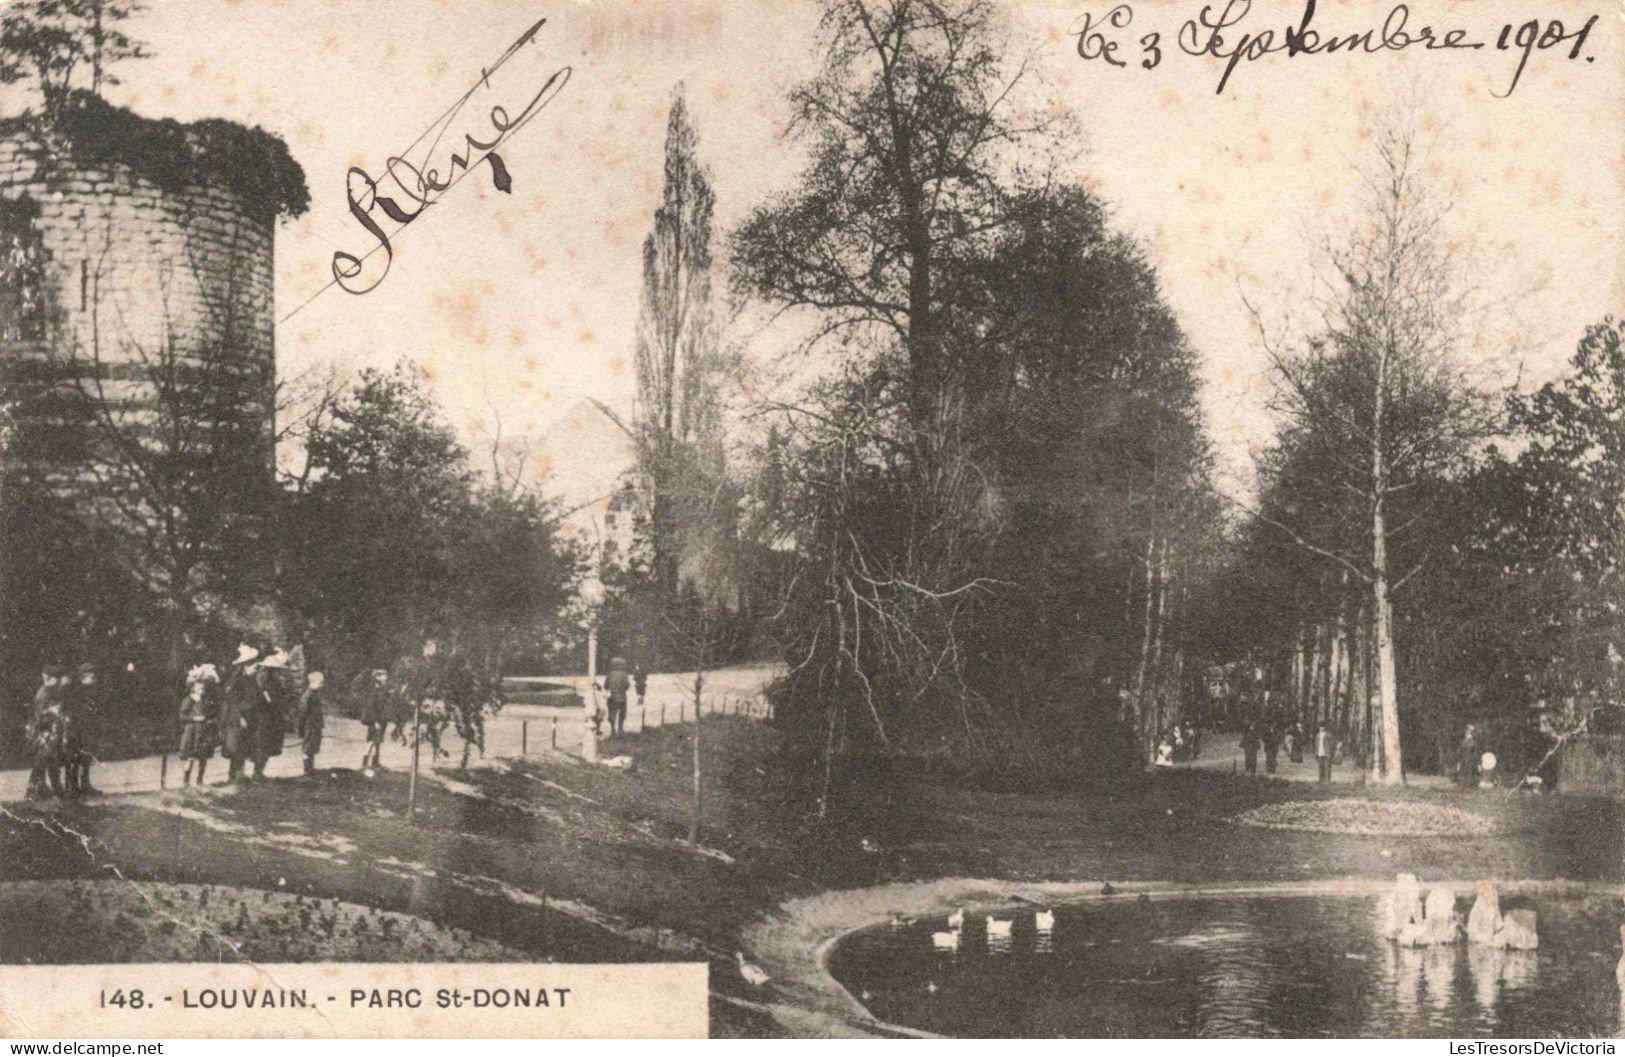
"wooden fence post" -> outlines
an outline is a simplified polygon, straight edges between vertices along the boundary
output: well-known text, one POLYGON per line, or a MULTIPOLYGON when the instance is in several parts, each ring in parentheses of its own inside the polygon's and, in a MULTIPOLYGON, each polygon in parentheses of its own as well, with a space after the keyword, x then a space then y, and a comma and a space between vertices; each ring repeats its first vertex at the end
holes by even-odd
POLYGON ((551 742, 552 748, 557 749, 558 716, 552 718, 552 725, 551 742))
POLYGON ((168 752, 166 750, 161 753, 160 770, 160 790, 166 789, 168 752))
POLYGON ((521 756, 524 757, 528 751, 528 720, 523 720, 521 730, 521 756))

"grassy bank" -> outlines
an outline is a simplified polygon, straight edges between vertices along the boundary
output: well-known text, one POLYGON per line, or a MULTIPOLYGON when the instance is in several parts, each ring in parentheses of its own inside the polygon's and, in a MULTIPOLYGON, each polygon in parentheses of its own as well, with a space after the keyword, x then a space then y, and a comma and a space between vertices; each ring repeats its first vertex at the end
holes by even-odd
POLYGON ((835 890, 953 877, 1046 881, 1236 882, 1391 876, 1401 870, 1438 877, 1621 879, 1625 848, 1620 806, 1610 801, 1481 793, 1331 790, 1202 772, 1148 775, 1109 789, 967 790, 905 767, 868 768, 845 777, 828 817, 820 819, 770 727, 721 717, 705 723, 705 822, 699 849, 685 844, 691 808, 692 727, 660 729, 605 747, 635 757, 630 771, 596 767, 559 754, 424 777, 417 820, 405 820, 406 775, 387 771, 370 780, 347 770, 202 794, 177 792, 15 808, 2 825, 9 854, 0 860, 0 879, 107 876, 276 889, 409 913, 502 942, 540 959, 610 961, 706 958, 712 962, 718 1034, 763 1034, 774 1029, 767 1019, 725 999, 762 999, 739 981, 730 961, 745 929, 784 903, 835 890), (1263 829, 1234 824, 1234 815, 1272 803, 1351 796, 1450 804, 1488 819, 1491 833, 1466 837, 1387 837, 1263 829))

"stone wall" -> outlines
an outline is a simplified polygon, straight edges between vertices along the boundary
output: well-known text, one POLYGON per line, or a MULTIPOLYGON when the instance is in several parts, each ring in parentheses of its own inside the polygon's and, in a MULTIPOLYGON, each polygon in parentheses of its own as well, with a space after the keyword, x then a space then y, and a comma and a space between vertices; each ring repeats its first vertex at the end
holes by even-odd
POLYGON ((0 366, 12 377, 36 377, 74 386, 95 399, 119 428, 137 431, 155 420, 153 375, 184 365, 220 381, 236 411, 260 420, 269 470, 275 410, 275 305, 273 301, 273 227, 261 210, 251 210, 226 190, 202 185, 165 190, 122 166, 76 167, 66 146, 45 144, 26 129, 0 136, 0 198, 12 203, 28 202, 49 296, 49 335, 0 342, 0 366))
POLYGON ((140 411, 146 376, 154 366, 186 361, 239 371, 256 379, 267 440, 271 436, 274 380, 273 227, 223 189, 203 186, 164 190, 121 166, 104 169, 79 168, 64 160, 69 155, 19 131, 0 138, 0 199, 31 199, 38 211, 33 225, 44 253, 54 319, 49 343, 8 342, 0 354, 11 366, 47 351, 58 369, 93 376, 93 388, 112 402, 140 411))

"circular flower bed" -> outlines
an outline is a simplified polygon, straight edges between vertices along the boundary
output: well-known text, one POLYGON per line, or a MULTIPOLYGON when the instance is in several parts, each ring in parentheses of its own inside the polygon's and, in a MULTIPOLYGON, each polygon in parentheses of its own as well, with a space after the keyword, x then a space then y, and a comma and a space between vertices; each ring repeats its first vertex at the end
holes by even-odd
POLYGON ((420 918, 326 898, 228 886, 151 883, 110 880, 82 881, 59 880, 0 883, 0 961, 30 963, 53 963, 247 960, 293 962, 326 961, 400 962, 529 960, 531 956, 484 938, 420 918))
POLYGON ((1275 829, 1367 835, 1405 836, 1483 836, 1496 831, 1496 824, 1486 817, 1451 806, 1410 800, 1371 800, 1341 798, 1315 801, 1295 801, 1263 806, 1236 816, 1234 821, 1245 825, 1275 829))

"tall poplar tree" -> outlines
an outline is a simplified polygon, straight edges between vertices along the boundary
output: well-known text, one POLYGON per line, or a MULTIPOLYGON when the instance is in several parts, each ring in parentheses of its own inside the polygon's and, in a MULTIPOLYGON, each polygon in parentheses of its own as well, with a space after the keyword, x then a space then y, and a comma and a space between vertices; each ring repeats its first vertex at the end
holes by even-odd
POLYGON ((653 575, 658 589, 668 598, 676 593, 685 537, 693 529, 683 511, 685 493, 706 490, 693 479, 720 469, 720 401, 717 390, 716 333, 712 301, 712 217, 715 201, 707 169, 698 161, 696 136, 680 86, 670 109, 665 149, 664 185, 653 228, 644 243, 642 297, 635 358, 637 377, 635 428, 641 470, 649 493, 653 575))

